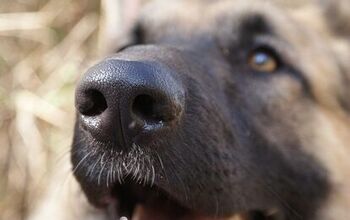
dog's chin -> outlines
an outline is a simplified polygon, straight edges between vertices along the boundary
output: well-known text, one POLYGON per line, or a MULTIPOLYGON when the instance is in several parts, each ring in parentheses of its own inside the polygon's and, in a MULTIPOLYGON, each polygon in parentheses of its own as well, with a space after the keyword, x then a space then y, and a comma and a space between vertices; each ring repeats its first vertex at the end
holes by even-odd
POLYGON ((281 213, 275 210, 255 210, 240 212, 238 212, 229 216, 219 216, 215 214, 215 209, 214 204, 212 210, 206 211, 213 214, 204 214, 200 212, 184 206, 181 202, 175 199, 163 190, 156 186, 143 185, 127 180, 121 184, 119 183, 115 184, 108 193, 98 198, 100 205, 104 207, 108 210, 108 214, 111 220, 190 220, 282 220, 281 213))
MULTIPOLYGON (((228 215, 222 216, 218 211, 220 205, 215 201, 206 201, 213 204, 211 209, 205 210, 198 210, 198 204, 195 204, 195 198, 191 198, 192 205, 184 197, 184 200, 179 199, 179 195, 173 196, 171 188, 157 181, 143 181, 146 179, 151 180, 142 175, 137 178, 132 178, 133 172, 124 173, 113 181, 105 185, 98 184, 99 180, 89 180, 82 176, 77 176, 88 199, 95 206, 108 209, 109 220, 284 220, 282 211, 278 210, 273 207, 266 209, 266 207, 259 209, 246 207, 241 211, 234 211, 228 215)), ((135 151, 120 157, 119 159, 125 163, 135 157, 135 151)), ((75 158, 75 161, 81 161, 81 158, 75 158)), ((140 175, 142 172, 135 172, 140 175)), ((139 161, 141 164, 145 161, 139 161)))

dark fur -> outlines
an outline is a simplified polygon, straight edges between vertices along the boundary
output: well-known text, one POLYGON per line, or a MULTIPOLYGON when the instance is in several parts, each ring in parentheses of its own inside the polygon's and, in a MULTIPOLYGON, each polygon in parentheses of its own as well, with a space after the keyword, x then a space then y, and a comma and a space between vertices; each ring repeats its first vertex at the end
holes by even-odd
MULTIPOLYGON (((319 146, 311 146, 318 137, 313 133, 318 125, 318 116, 326 109, 336 108, 342 111, 348 108, 348 99, 344 81, 329 80, 338 86, 332 90, 318 89, 317 66, 329 62, 343 70, 338 72, 327 72, 328 76, 342 76, 348 79, 349 68, 324 48, 328 42, 321 35, 286 12, 291 9, 282 5, 273 6, 262 4, 252 8, 228 3, 226 7, 219 7, 214 3, 198 6, 194 0, 191 6, 192 21, 177 11, 181 4, 171 4, 164 14, 147 12, 158 10, 150 7, 143 13, 135 31, 135 44, 152 44, 132 46, 103 61, 97 66, 89 70, 86 77, 93 76, 102 68, 113 67, 113 60, 127 60, 149 62, 171 69, 171 76, 183 87, 185 94, 184 109, 181 120, 146 143, 138 142, 132 150, 122 150, 117 142, 107 141, 84 130, 79 113, 77 117, 73 147, 72 159, 74 166, 80 165, 75 171, 75 175, 91 202, 99 205, 98 197, 108 191, 115 182, 129 175, 137 180, 148 184, 152 182, 186 207, 211 216, 229 216, 243 211, 277 209, 283 213, 284 219, 320 219, 318 213, 324 206, 332 191, 331 169, 312 153, 312 147, 316 152, 319 146), (276 73, 265 73, 253 71, 246 62, 250 52, 256 48, 266 45, 274 49, 279 57, 280 67, 276 73), (330 94, 338 107, 326 107, 328 100, 319 91, 330 94), (308 49, 325 56, 311 58, 308 49), (308 65, 314 66, 317 72, 309 72, 308 65), (122 162, 130 164, 131 169, 123 168, 122 162)), ((327 25, 327 33, 333 33, 337 26, 327 25)), ((107 77, 113 82, 113 73, 107 77)), ((345 28, 340 34, 347 34, 345 28)))

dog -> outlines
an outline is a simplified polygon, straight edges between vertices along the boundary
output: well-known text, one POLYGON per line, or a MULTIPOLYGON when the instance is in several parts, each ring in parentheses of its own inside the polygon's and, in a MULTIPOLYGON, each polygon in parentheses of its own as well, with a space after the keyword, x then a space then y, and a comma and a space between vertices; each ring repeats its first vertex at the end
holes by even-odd
POLYGON ((175 1, 152 1, 142 8, 135 21, 127 44, 88 70, 77 85, 76 94, 77 115, 71 157, 75 177, 90 203, 101 210, 105 210, 107 219, 163 220, 167 219, 182 220, 242 219, 251 220, 350 220, 350 126, 350 96, 348 87, 350 82, 350 5, 348 1, 314 1, 206 0, 179 0, 175 1))

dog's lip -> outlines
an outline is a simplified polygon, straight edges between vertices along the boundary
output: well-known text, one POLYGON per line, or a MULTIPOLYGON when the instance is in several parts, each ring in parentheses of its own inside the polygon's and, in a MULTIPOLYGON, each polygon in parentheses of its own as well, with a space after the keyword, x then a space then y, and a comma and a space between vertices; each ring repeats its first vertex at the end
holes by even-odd
POLYGON ((146 186, 138 186, 138 189, 142 191, 146 191, 150 190, 150 193, 156 197, 150 199, 153 201, 147 201, 148 198, 135 199, 134 195, 126 190, 123 185, 116 184, 115 189, 112 189, 109 194, 102 196, 99 201, 101 206, 107 207, 108 212, 110 219, 117 220, 276 220, 283 219, 281 216, 281 212, 275 209, 271 209, 262 211, 246 211, 234 214, 228 217, 216 217, 206 215, 181 205, 181 203, 173 199, 170 195, 158 188, 153 186, 150 188, 146 186), (124 195, 122 196, 114 191, 119 189, 124 195), (162 199, 158 198, 159 195, 162 199))
MULTIPOLYGON (((163 213, 156 209, 149 208, 141 205, 137 205, 135 209, 134 214, 131 220, 168 220, 173 219, 168 217, 167 214, 163 213)), ((178 218, 174 218, 175 219, 182 220, 229 220, 232 218, 221 218, 207 217, 202 215, 196 214, 190 214, 178 218)))

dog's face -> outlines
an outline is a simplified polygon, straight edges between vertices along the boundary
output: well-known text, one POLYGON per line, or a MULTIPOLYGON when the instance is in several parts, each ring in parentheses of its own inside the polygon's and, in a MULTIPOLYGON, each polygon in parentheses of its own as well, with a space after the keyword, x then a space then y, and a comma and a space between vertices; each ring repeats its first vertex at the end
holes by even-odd
MULTIPOLYGON (((348 180, 350 167, 345 154, 350 151, 345 144, 349 138, 348 113, 349 101, 346 89, 349 69, 345 61, 349 51, 340 52, 334 48, 333 35, 337 32, 326 21, 322 13, 310 5, 300 8, 298 4, 288 6, 257 1, 215 1, 204 4, 197 1, 177 1, 151 5, 143 11, 135 28, 133 45, 124 49, 88 70, 78 86, 76 94, 77 117, 72 154, 74 172, 90 202, 100 207, 113 206, 118 217, 126 216, 131 219, 221 219, 236 215, 248 219, 320 219, 328 214, 322 210, 333 210, 340 206, 338 200, 344 200, 343 205, 347 203, 347 196, 342 196, 348 180)), ((348 50, 346 40, 337 39, 344 43, 343 49, 348 50)))

